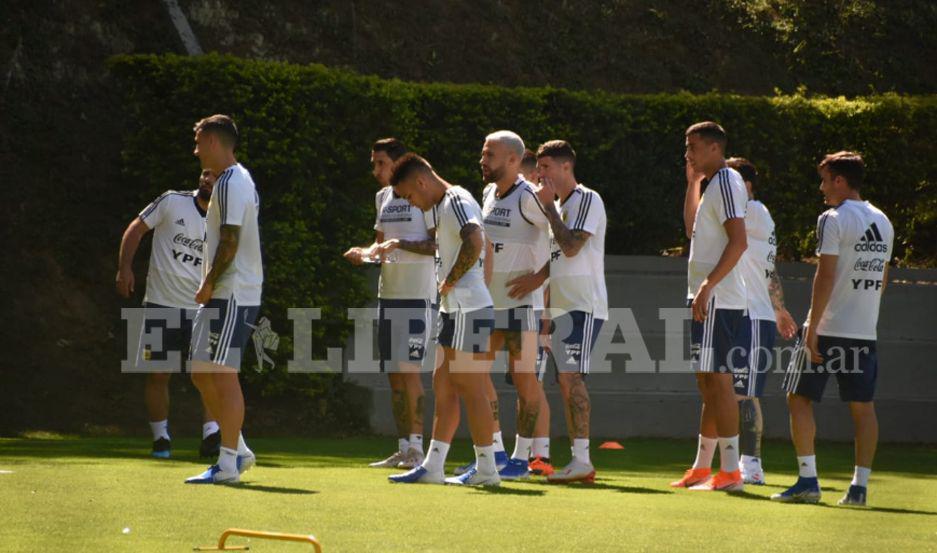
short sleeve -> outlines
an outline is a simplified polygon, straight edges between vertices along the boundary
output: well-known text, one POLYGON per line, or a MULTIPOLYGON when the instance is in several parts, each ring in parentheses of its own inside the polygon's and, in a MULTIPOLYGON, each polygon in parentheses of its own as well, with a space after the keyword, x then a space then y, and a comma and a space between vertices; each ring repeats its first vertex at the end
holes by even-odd
POLYGON ((817 225, 817 255, 840 255, 840 231, 838 221, 832 211, 827 211, 819 217, 817 225))
POLYGON ((384 231, 383 225, 381 223, 381 212, 387 188, 385 187, 378 191, 375 196, 375 208, 376 212, 375 219, 374 230, 382 232, 384 231))
POLYGON ((603 200, 595 191, 587 191, 582 196, 573 221, 573 226, 569 229, 575 231, 584 231, 594 235, 606 216, 603 200))
POLYGON ((154 229, 161 223, 167 211, 168 205, 170 201, 171 193, 167 191, 152 202, 143 210, 139 213, 139 217, 149 229, 154 229))
POLYGON ((746 208, 748 200, 744 183, 740 186, 733 186, 732 179, 732 172, 725 170, 721 170, 710 185, 713 190, 711 193, 715 200, 715 210, 720 224, 724 224, 726 220, 734 218, 744 218, 746 213, 746 208))
POLYGON ((477 204, 471 205, 475 202, 468 202, 463 197, 458 194, 451 194, 449 203, 451 211, 458 224, 459 230, 468 224, 474 224, 482 226, 480 213, 477 204))
POLYGON ((522 216, 527 222, 544 230, 549 229, 549 221, 546 216, 545 210, 533 191, 529 187, 525 187, 522 192, 520 203, 520 208, 522 216))
POLYGON ((438 224, 438 210, 437 206, 433 206, 432 209, 423 212, 424 220, 427 230, 433 230, 437 228, 438 224))
POLYGON ((236 183, 232 183, 232 178, 222 180, 215 197, 219 203, 220 225, 227 225, 242 226, 249 203, 254 202, 254 198, 249 194, 250 190, 245 186, 240 186, 236 183))

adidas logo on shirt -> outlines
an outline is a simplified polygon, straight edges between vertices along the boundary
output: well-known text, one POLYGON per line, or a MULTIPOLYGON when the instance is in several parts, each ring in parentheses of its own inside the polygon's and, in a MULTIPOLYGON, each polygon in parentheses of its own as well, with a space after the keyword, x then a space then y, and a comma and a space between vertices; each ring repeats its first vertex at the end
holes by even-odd
POLYGON ((176 226, 177 225, 181 226, 185 226, 185 222, 184 219, 181 218, 175 221, 176 226))
POLYGON ((864 234, 858 239, 858 243, 854 246, 855 252, 873 252, 886 253, 888 250, 888 245, 884 243, 883 239, 875 222, 873 222, 866 230, 864 234))

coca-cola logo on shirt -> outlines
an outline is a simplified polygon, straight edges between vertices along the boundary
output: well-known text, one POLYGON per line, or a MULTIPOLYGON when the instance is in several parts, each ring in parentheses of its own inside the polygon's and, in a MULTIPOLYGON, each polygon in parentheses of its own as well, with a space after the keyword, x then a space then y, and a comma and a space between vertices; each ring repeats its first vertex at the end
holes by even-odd
POLYGON ((875 272, 884 272, 885 259, 879 258, 866 259, 858 258, 854 266, 854 271, 875 272))
POLYGON ((176 244, 187 247, 202 254, 203 250, 203 239, 193 239, 186 236, 182 233, 177 233, 173 239, 173 243, 176 244))

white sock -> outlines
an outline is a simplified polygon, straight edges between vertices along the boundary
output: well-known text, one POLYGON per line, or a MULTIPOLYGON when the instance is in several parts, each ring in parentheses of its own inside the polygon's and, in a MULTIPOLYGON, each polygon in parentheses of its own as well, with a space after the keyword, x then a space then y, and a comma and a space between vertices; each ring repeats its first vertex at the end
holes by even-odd
POLYGON ((550 458, 550 437, 535 437, 532 444, 531 455, 533 457, 540 457, 546 459, 550 458))
POLYGON ((739 435, 729 437, 719 437, 718 439, 720 452, 721 470, 728 473, 734 472, 739 470, 739 435))
POLYGON ((153 442, 161 438, 170 439, 168 431, 168 420, 161 420, 163 421, 150 422, 149 425, 150 425, 153 437, 153 442))
POLYGON ((798 456, 797 458, 799 469, 799 477, 817 478, 816 457, 815 455, 809 455, 807 456, 798 456))
POLYGON ((488 446, 475 446, 474 448, 476 455, 476 465, 478 473, 485 474, 492 474, 496 472, 495 455, 495 447, 493 444, 488 446))
POLYGON ((761 463, 760 458, 747 455, 741 455, 741 459, 740 462, 743 467, 754 467, 761 468, 761 463))
POLYGON ((202 438, 204 439, 211 435, 220 430, 218 423, 213 420, 204 423, 202 427, 202 438))
POLYGON ((496 452, 506 452, 503 444, 502 436, 502 432, 498 431, 493 433, 493 445, 496 452))
POLYGON ((869 478, 870 477, 871 469, 865 467, 855 466, 853 479, 852 480, 851 485, 858 486, 867 487, 869 478))
POLYGON ((712 462, 718 442, 717 438, 709 438, 700 434, 698 437, 698 449, 696 458, 692 466, 692 469, 711 468, 712 462))
POLYGON ((416 449, 422 452, 423 450, 423 438, 422 434, 409 434, 409 449, 416 449))
POLYGON ((573 458, 587 464, 591 464, 589 449, 589 439, 574 439, 573 441, 572 452, 573 458))
POLYGON ((247 445, 242 434, 239 433, 238 443, 237 448, 237 455, 243 456, 251 454, 252 452, 247 445))
POLYGON ((228 473, 237 472, 237 466, 236 461, 238 454, 237 450, 228 448, 221 446, 217 463, 221 470, 228 473))
POLYGON ((409 442, 407 438, 399 438, 398 441, 398 451, 402 453, 406 453, 409 448, 409 442))
POLYGON ((422 464, 425 469, 432 473, 443 473, 446 458, 451 444, 435 440, 431 440, 427 454, 422 464))
POLYGON ((516 435, 515 448, 511 458, 526 461, 528 461, 532 446, 533 440, 532 438, 526 438, 516 435))

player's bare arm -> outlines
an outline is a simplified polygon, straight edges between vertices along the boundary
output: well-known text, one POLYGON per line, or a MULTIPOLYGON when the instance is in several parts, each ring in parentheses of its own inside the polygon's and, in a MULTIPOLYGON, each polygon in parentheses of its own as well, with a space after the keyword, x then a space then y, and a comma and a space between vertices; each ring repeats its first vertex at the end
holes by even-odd
POLYGON ((548 261, 540 270, 516 277, 506 282, 506 285, 509 289, 508 296, 517 300, 531 293, 542 286, 549 276, 549 271, 550 265, 548 261))
POLYGON ((138 216, 128 226, 123 235, 119 251, 118 271, 116 278, 116 286, 118 294, 125 298, 129 298, 134 291, 135 279, 132 268, 133 260, 141 240, 144 235, 151 230, 138 216))
POLYGON ((830 299, 835 281, 835 273, 838 256, 821 254, 815 275, 812 291, 810 308, 807 319, 807 335, 805 341, 805 345, 811 356, 811 360, 815 363, 822 363, 822 358, 818 350, 816 328, 821 319, 830 299))
POLYGON ((384 233, 381 231, 376 231, 374 242, 368 246, 362 247, 352 247, 343 254, 343 257, 354 265, 360 265, 364 263, 364 258, 373 254, 375 249, 384 242, 384 233))
POLYGON ((684 215, 685 232, 688 239, 692 238, 693 228, 697 211, 701 202, 701 194, 702 182, 705 176, 702 172, 698 172, 690 163, 686 163, 686 170, 687 186, 686 190, 683 217, 684 215))
POLYGON ((544 206, 544 210, 553 232, 554 238, 565 256, 570 257, 575 257, 592 234, 582 230, 570 230, 562 220, 554 204, 549 203, 544 206))
POLYGON ((728 242, 716 265, 707 277, 701 284, 699 289, 695 295, 692 304, 692 312, 695 320, 700 321, 706 319, 709 300, 712 290, 721 280, 725 278, 738 263, 747 247, 747 236, 743 217, 734 217, 726 220, 723 224, 728 236, 728 242))
POLYGON ((238 249, 240 226, 227 224, 220 227, 219 238, 219 243, 213 260, 211 269, 206 276, 195 297, 197 303, 204 305, 210 300, 214 286, 218 279, 227 271, 234 259, 238 249))
POLYGON ((462 227, 460 234, 462 243, 456 260, 449 274, 441 285, 439 290, 441 295, 446 295, 464 275, 479 259, 484 243, 484 234, 480 226, 474 223, 468 223, 462 227))
POLYGON ((772 273, 768 286, 769 296, 777 318, 777 328, 782 337, 786 339, 790 339, 796 334, 797 326, 789 312, 785 307, 783 290, 777 270, 772 273))

